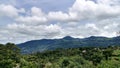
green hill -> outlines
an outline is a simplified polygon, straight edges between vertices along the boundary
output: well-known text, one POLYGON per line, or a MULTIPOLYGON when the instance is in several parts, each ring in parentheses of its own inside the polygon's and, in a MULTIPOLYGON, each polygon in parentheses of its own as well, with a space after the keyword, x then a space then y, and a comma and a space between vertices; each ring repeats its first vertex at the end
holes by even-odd
POLYGON ((79 38, 75 38, 68 36, 65 37, 60 39, 49 39, 35 40, 29 41, 24 43, 18 44, 18 47, 20 47, 22 51, 22 53, 26 53, 24 54, 29 53, 34 53, 40 51, 38 52, 42 52, 48 50, 54 50, 58 48, 65 48, 63 49, 71 48, 86 47, 105 47, 113 45, 111 46, 116 45, 118 45, 119 47, 120 43, 120 36, 111 38, 103 37, 97 37, 93 36, 86 38, 81 39, 79 38))
POLYGON ((0 68, 119 68, 120 66, 120 47, 118 46, 99 47, 86 47, 74 48, 62 49, 58 49, 51 51, 38 52, 30 54, 22 54, 21 55, 20 50, 15 44, 9 43, 8 43, 4 45, 2 44, 0 44, 0 68))

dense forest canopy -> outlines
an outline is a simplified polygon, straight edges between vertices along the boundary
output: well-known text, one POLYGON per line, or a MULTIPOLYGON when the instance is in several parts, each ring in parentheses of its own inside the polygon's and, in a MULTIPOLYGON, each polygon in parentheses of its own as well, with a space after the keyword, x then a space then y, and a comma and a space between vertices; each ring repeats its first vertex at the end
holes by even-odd
POLYGON ((0 44, 0 68, 119 68, 120 66, 120 47, 118 46, 99 47, 83 47, 77 48, 61 49, 59 48, 55 50, 51 51, 38 52, 30 54, 22 54, 21 55, 20 50, 15 44, 11 43, 8 43, 4 45, 2 44, 0 44))

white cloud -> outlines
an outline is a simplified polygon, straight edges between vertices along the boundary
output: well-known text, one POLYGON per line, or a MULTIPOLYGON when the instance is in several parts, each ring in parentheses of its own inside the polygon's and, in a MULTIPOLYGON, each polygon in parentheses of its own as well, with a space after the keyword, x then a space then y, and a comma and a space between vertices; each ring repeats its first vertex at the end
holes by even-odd
POLYGON ((8 5, 0 4, 0 9, 1 7, 0 12, 0 18, 2 16, 15 17, 19 15, 19 13, 22 13, 26 11, 22 8, 21 9, 17 9, 11 5, 8 5))
POLYGON ((36 25, 45 24, 47 21, 48 20, 44 17, 33 16, 29 17, 30 16, 26 17, 20 16, 22 17, 17 18, 16 21, 20 23, 23 23, 27 25, 36 25))
POLYGON ((53 21, 53 20, 58 21, 62 21, 69 20, 70 16, 69 18, 69 15, 60 11, 56 12, 49 12, 48 17, 49 19, 53 21))
POLYGON ((56 36, 60 35, 62 31, 62 28, 60 26, 51 24, 52 25, 39 25, 35 27, 31 25, 32 26, 28 26, 23 24, 9 24, 7 27, 2 29, 1 27, 0 35, 2 39, 1 38, 2 41, 6 40, 6 42, 10 42, 13 41, 18 43, 19 42, 24 42, 30 40, 40 39, 45 38, 56 38, 56 36))
POLYGON ((28 16, 26 12, 26 16, 20 16, 17 18, 16 19, 17 22, 26 24, 27 25, 37 25, 46 24, 46 23, 48 20, 45 14, 41 9, 36 7, 32 7, 29 15, 28 16))
POLYGON ((77 14, 77 18, 79 18, 79 20, 84 19, 86 20, 87 19, 100 20, 108 18, 120 16, 120 7, 119 9, 120 6, 118 5, 114 5, 108 4, 113 1, 107 0, 102 1, 104 0, 99 1, 101 2, 95 3, 94 1, 88 0, 76 0, 76 1, 70 9, 71 14, 72 13, 76 13, 77 14))
POLYGON ((43 12, 40 8, 35 7, 32 7, 31 10, 31 15, 34 16, 44 16, 46 14, 44 13, 43 12))
POLYGON ((44 35, 42 36, 49 34, 53 34, 51 33, 56 34, 58 33, 58 35, 61 31, 61 27, 60 26, 51 24, 52 25, 39 25, 35 27, 31 25, 32 26, 29 26, 22 24, 17 25, 19 24, 9 24, 7 27, 8 30, 12 30, 14 34, 14 31, 18 33, 23 34, 27 36, 27 35, 30 36, 28 35, 33 36, 31 35, 35 36, 39 36, 44 35))
POLYGON ((104 36, 111 37, 116 36, 116 32, 120 30, 120 22, 119 24, 120 18, 120 5, 116 2, 119 0, 96 0, 96 2, 95 2, 92 0, 76 0, 72 7, 68 8, 68 10, 67 12, 59 11, 50 11, 47 13, 44 12, 41 8, 33 7, 29 10, 30 9, 26 9, 26 11, 23 9, 18 9, 11 5, 0 5, 0 11, 0 15, 1 17, 4 16, 12 17, 15 23, 11 24, 9 24, 5 27, 4 28, 0 27, 0 35, 1 39, 0 41, 4 41, 6 40, 7 42, 10 41, 14 42, 15 41, 21 42, 35 39, 50 38, 57 38, 62 37, 68 35, 76 37, 86 37, 94 35, 95 36, 104 36), (23 15, 20 13, 24 13, 23 15), (21 41, 18 41, 19 40, 21 41))
POLYGON ((60 22, 73 22, 77 21, 78 22, 82 20, 89 20, 87 21, 91 20, 89 21, 93 20, 91 21, 102 20, 112 18, 120 16, 120 8, 119 8, 120 6, 115 4, 116 5, 110 5, 115 3, 112 2, 114 1, 108 0, 103 0, 105 1, 101 0, 102 1, 98 0, 98 2, 97 3, 91 0, 76 0, 72 7, 68 9, 70 10, 69 11, 65 13, 61 11, 55 11, 57 12, 52 11, 48 12, 48 14, 43 12, 40 8, 34 7, 31 8, 30 15, 25 17, 23 17, 23 16, 17 19, 17 21, 29 23, 27 22, 34 22, 32 21, 40 23, 47 22, 55 22, 53 21, 60 22))

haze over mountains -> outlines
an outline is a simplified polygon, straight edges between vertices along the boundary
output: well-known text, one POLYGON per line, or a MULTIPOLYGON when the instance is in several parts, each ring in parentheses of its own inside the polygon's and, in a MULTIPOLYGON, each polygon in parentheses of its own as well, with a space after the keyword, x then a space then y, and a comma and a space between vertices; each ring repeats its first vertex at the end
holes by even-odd
POLYGON ((18 45, 21 49, 22 53, 27 53, 42 52, 48 50, 54 50, 58 48, 70 48, 85 47, 104 47, 116 45, 120 45, 120 36, 114 37, 113 38, 101 37, 92 36, 87 38, 79 39, 81 38, 74 38, 70 36, 66 36, 66 37, 59 39, 48 39, 34 40, 19 44, 18 45))

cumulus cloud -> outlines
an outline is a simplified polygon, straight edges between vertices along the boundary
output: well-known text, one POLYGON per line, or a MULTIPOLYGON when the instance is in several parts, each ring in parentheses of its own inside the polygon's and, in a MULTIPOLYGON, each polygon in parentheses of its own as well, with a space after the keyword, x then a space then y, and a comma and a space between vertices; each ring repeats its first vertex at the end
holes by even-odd
POLYGON ((31 15, 34 16, 44 16, 45 14, 41 9, 36 7, 32 7, 31 10, 31 15))
POLYGON ((47 13, 45 14, 41 9, 36 7, 32 7, 30 12, 30 16, 25 17, 21 17, 17 19, 17 21, 24 22, 30 22, 34 21, 39 22, 48 22, 52 21, 63 22, 72 22, 76 21, 78 22, 82 20, 102 20, 116 17, 120 16, 120 8, 119 8, 120 6, 114 3, 114 1, 108 0, 98 0, 95 2, 91 0, 76 0, 72 7, 69 8, 68 12, 56 11, 55 12, 53 11, 48 12, 48 15, 47 13))
MULTIPOLYGON (((17 18, 16 19, 17 22, 26 24, 27 25, 38 25, 45 24, 48 20, 45 13, 39 8, 35 7, 32 7, 30 11, 29 10, 29 15, 24 16, 20 16, 17 18)), ((26 15, 28 13, 27 11, 26 15)))
POLYGON ((1 8, 0 11, 0 17, 6 16, 12 18, 14 23, 6 25, 5 27, 0 27, 0 35, 1 39, 0 41, 15 42, 21 42, 35 39, 50 38, 58 38, 63 37, 69 35, 75 37, 80 37, 97 36, 104 36, 111 37, 116 36, 116 32, 120 30, 120 22, 119 24, 120 18, 120 6, 118 3, 120 2, 117 0, 76 0, 74 4, 70 7, 69 7, 67 12, 59 11, 50 11, 47 13, 40 8, 34 6, 29 9, 22 9, 25 7, 21 8, 17 8, 11 5, 7 5, 1 4, 0 7, 1 8), (24 14, 21 14, 22 13, 24 14))
POLYGON ((69 15, 60 11, 56 12, 49 12, 48 17, 50 20, 61 21, 68 20, 69 19, 69 15))
POLYGON ((17 25, 19 24, 9 24, 7 27, 2 29, 2 27, 0 33, 2 40, 6 40, 8 42, 12 41, 16 42, 19 41, 17 42, 32 40, 46 38, 56 38, 56 36, 61 34, 62 30, 60 26, 51 24, 52 25, 40 25, 35 27, 31 25, 32 26, 29 26, 22 24, 17 25))
POLYGON ((19 9, 17 9, 13 6, 12 5, 8 5, 0 4, 0 9, 1 7, 0 12, 0 18, 2 16, 15 17, 19 15, 19 13, 24 13, 25 11, 23 8, 19 9))
POLYGON ((65 13, 61 11, 55 11, 57 12, 51 11, 47 13, 49 14, 45 14, 41 9, 36 7, 32 7, 30 12, 31 12, 30 16, 17 19, 18 20, 27 22, 35 20, 39 22, 41 21, 42 22, 50 21, 67 22, 75 21, 86 20, 86 19, 89 20, 102 20, 108 18, 116 17, 120 15, 120 11, 119 13, 120 10, 119 5, 114 4, 114 2, 110 0, 99 0, 96 2, 95 2, 91 0, 76 0, 72 7, 70 8, 69 8, 68 12, 65 13), (114 10, 115 9, 117 10, 114 10))
POLYGON ((33 17, 22 17, 22 16, 16 19, 16 21, 20 23, 23 23, 27 25, 36 25, 43 24, 48 21, 47 20, 45 17, 31 16, 33 17))
POLYGON ((53 24, 49 25, 40 25, 36 27, 32 26, 27 26, 23 24, 18 24, 20 25, 16 24, 11 24, 13 25, 8 25, 7 28, 8 30, 12 30, 14 34, 14 32, 15 32, 28 36, 26 35, 31 36, 44 36, 45 35, 46 37, 47 33, 49 36, 49 33, 51 37, 53 35, 53 36, 57 34, 61 33, 61 27, 60 27, 57 25, 51 25, 53 24), (54 34, 52 34, 52 33, 53 33, 54 34))
POLYGON ((115 4, 116 5, 111 5, 110 3, 114 1, 108 0, 103 0, 105 1, 101 0, 97 0, 98 2, 97 3, 91 0, 76 0, 76 1, 70 9, 70 13, 73 13, 77 14, 77 18, 81 20, 81 19, 85 19, 86 20, 87 19, 100 20, 112 17, 116 17, 120 15, 120 7, 119 9, 120 6, 119 6, 115 4))

